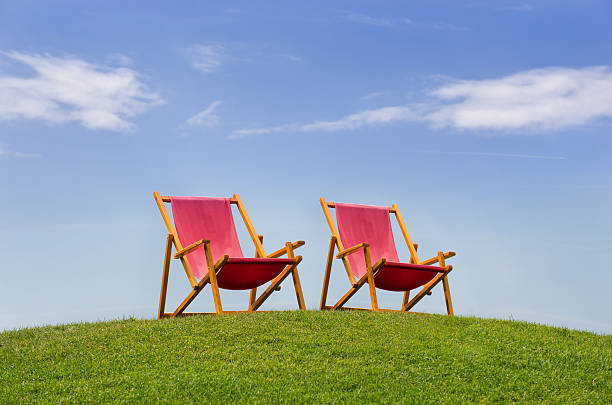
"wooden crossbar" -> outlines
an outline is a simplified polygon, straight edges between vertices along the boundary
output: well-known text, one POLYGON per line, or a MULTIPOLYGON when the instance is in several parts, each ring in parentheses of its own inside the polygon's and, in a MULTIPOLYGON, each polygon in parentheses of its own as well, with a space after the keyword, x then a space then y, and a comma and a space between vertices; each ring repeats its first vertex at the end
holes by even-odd
MULTIPOLYGON (((171 196, 160 196, 161 200, 166 203, 170 203, 171 201, 171 196)), ((233 204, 238 204, 238 201, 234 198, 230 198, 230 203, 233 204)))
MULTIPOLYGON (((326 205, 330 208, 335 208, 335 202, 327 202, 326 200, 326 205)), ((396 208, 392 206, 393 207, 385 207, 383 208, 387 208, 390 213, 395 213, 396 209, 396 208)))

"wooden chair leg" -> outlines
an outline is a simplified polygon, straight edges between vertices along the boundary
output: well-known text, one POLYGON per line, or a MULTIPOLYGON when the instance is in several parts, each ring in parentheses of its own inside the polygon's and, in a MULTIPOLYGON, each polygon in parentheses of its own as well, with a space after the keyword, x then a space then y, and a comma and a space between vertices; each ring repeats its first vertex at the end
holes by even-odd
MULTIPOLYGON (((248 311, 253 311, 253 309, 252 308, 257 296, 257 287, 251 289, 250 293, 248 311)), ((258 235, 258 238, 261 244, 263 244, 263 239, 264 239, 263 235, 258 235)), ((259 257, 259 253, 256 249, 255 257, 259 257)))
POLYGON ((406 307, 409 301, 410 297, 410 291, 405 291, 403 295, 402 309, 406 307))
MULTIPOLYGON (((445 274, 442 280, 444 293, 447 312, 450 317, 454 315, 453 311, 451 298, 449 284, 447 275, 445 274)), ((443 251, 438 251, 438 260, 440 267, 445 267, 445 259, 443 251)))
POLYGON ((162 279, 160 296, 158 312, 158 319, 164 317, 168 282, 172 248, 173 238, 173 234, 168 234, 167 239, 165 255, 164 259, 162 279))
POLYGON ((378 307, 377 300, 376 291, 372 275, 369 275, 368 278, 369 289, 371 301, 372 309, 374 311, 378 311, 378 307))
POLYGON ((212 253, 209 245, 205 243, 204 247, 206 259, 211 286, 215 308, 216 313, 220 315, 223 313, 219 290, 217 281, 215 268, 212 257, 212 253))
POLYGON ((332 235, 330 242, 324 278, 321 298, 320 305, 320 310, 324 310, 326 306, 326 301, 328 293, 329 284, 330 280, 331 270, 333 263, 333 255, 335 250, 336 242, 336 238, 332 235))
MULTIPOLYGON (((297 271, 297 267, 294 267, 291 273, 292 275, 296 296, 298 302, 298 306, 300 310, 305 310, 306 308, 299 276, 297 271)), ((286 242, 285 246, 286 246, 288 258, 294 259, 295 258, 293 250, 292 242, 286 242)))
POLYGON ((255 303, 257 291, 257 287, 251 289, 250 294, 249 301, 249 305, 248 309, 249 311, 253 311, 253 304, 255 303))
MULTIPOLYGON (((402 309, 406 307, 409 302, 410 296, 410 291, 405 291, 403 296, 402 309)), ((418 246, 420 246, 416 243, 413 244, 415 251, 418 251, 418 246)), ((414 263, 414 260, 411 256, 409 263, 414 263)))
POLYGON ((219 315, 223 313, 220 295, 220 293, 217 282, 216 275, 211 275, 211 288, 213 296, 213 299, 215 307, 215 312, 219 315))
POLYGON ((378 307, 376 294, 376 290, 374 281, 374 277, 371 263, 371 259, 369 246, 366 246, 364 250, 364 255, 366 263, 367 275, 370 294, 372 309, 374 311, 378 311, 378 307))
POLYGON ((448 277, 445 275, 442 280, 443 284, 443 288, 444 292, 447 311, 448 315, 450 316, 454 316, 449 285, 448 277))
POLYGON ((296 296, 298 303, 299 309, 302 310, 306 310, 305 302, 302 289, 297 270, 297 266, 291 272, 295 288, 296 296))

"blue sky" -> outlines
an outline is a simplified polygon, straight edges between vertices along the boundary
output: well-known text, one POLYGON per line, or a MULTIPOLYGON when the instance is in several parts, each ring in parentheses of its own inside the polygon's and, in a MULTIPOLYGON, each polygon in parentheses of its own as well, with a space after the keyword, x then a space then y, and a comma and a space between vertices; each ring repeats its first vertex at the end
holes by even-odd
MULTIPOLYGON (((612 334, 611 267, 612 141, 612 5, 604 1, 509 1, 333 2, 127 2, 0 2, 0 174, 1 189, 0 328, 133 316, 154 317, 158 300, 165 231, 152 197, 153 190, 176 195, 241 196, 268 252, 278 249, 287 240, 306 239, 300 273, 308 307, 318 306, 329 233, 317 199, 380 205, 398 204, 423 257, 431 257, 439 250, 454 250, 451 290, 456 314, 524 320, 612 334)), ((183 270, 173 263, 167 305, 176 306, 189 290, 183 270)), ((289 283, 269 300, 268 308, 288 309, 297 307, 289 283)), ((349 286, 342 268, 334 264, 330 301, 340 296, 349 286)), ((438 290, 414 310, 444 312, 443 296, 438 290)), ((249 297, 247 293, 223 292, 226 308, 242 309, 249 297)), ((207 289, 192 305, 194 309, 211 310, 213 300, 207 289)), ((401 294, 380 293, 383 307, 399 307, 401 294)), ((239 233, 246 254, 254 252, 242 227, 239 233)), ((366 292, 355 297, 354 304, 368 305, 366 292)), ((399 247, 399 256, 408 259, 407 249, 399 247)))

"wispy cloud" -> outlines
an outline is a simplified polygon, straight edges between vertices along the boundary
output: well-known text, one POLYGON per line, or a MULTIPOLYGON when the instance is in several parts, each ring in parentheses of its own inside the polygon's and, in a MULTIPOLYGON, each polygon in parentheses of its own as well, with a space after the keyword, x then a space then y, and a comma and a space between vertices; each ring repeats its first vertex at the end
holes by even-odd
POLYGON ((9 157, 24 158, 36 158, 41 157, 41 155, 37 153, 29 153, 19 152, 8 150, 0 146, 0 157, 3 156, 9 157))
POLYGON ((457 31, 467 31, 468 27, 463 26, 459 25, 441 22, 432 22, 434 23, 429 23, 426 25, 436 30, 457 31))
POLYGON ((612 117, 612 73, 609 67, 600 66, 577 69, 571 68, 550 68, 525 71, 497 79, 455 81, 442 86, 430 94, 438 100, 422 118, 438 127, 451 127, 459 129, 507 131, 520 130, 554 130, 587 123, 601 117, 612 117))
POLYGON ((128 130, 133 128, 133 124, 124 119, 143 112, 153 106, 163 103, 162 98, 157 94, 149 91, 136 72, 124 67, 112 68, 91 64, 83 60, 71 57, 55 57, 48 54, 27 54, 16 52, 0 52, 4 56, 30 67, 36 74, 31 77, 0 75, 0 119, 6 120, 21 119, 36 119, 51 123, 78 122, 89 129, 120 130, 128 130))
POLYGON ((612 73, 609 67, 600 66, 577 69, 557 67, 524 71, 500 78, 479 80, 451 80, 429 93, 428 97, 417 103, 408 105, 390 106, 359 112, 334 121, 317 121, 306 124, 291 124, 234 131, 232 138, 248 135, 287 132, 327 132, 355 130, 369 126, 411 121, 425 122, 436 128, 448 127, 459 130, 487 130, 493 133, 520 134, 556 130, 588 123, 599 118, 612 117, 612 73))
POLYGON ((107 59, 112 63, 122 66, 130 66, 134 64, 134 61, 129 56, 119 53, 113 53, 109 55, 108 55, 107 59))
POLYGON ((397 18, 375 17, 360 13, 356 13, 348 13, 344 15, 345 19, 352 22, 367 25, 388 28, 404 26, 409 26, 427 29, 457 31, 463 31, 468 29, 467 27, 443 22, 437 22, 415 21, 412 19, 407 17, 401 18, 397 18))
POLYGON ((195 44, 188 49, 193 67, 205 73, 213 73, 217 71, 222 64, 222 62, 226 55, 226 50, 224 46, 217 44, 195 44))
POLYGON ((302 60, 302 58, 296 55, 290 54, 286 54, 285 56, 290 60, 294 62, 301 62, 302 60))
POLYGON ((353 114, 348 115, 341 119, 333 121, 318 121, 306 124, 292 124, 270 127, 236 130, 230 138, 238 138, 246 135, 278 133, 283 132, 333 132, 359 129, 368 126, 404 121, 413 121, 419 118, 411 108, 407 106, 393 106, 376 109, 366 110, 353 114))
POLYGON ((373 17, 365 14, 357 13, 349 13, 345 15, 346 19, 352 22, 368 25, 374 26, 385 27, 390 27, 394 24, 390 19, 377 17, 373 17))
POLYGON ((219 104, 221 104, 221 101, 217 100, 211 103, 207 108, 195 115, 189 118, 186 122, 190 127, 199 126, 212 127, 218 125, 219 121, 219 117, 213 113, 219 104))
POLYGON ((441 22, 418 22, 413 20, 409 18, 402 18, 400 21, 404 24, 410 26, 436 30, 445 31, 467 31, 468 27, 463 26, 449 23, 441 22))
POLYGON ((368 100, 381 97, 391 93, 388 91, 380 91, 378 92, 372 92, 365 95, 360 98, 363 100, 368 100))

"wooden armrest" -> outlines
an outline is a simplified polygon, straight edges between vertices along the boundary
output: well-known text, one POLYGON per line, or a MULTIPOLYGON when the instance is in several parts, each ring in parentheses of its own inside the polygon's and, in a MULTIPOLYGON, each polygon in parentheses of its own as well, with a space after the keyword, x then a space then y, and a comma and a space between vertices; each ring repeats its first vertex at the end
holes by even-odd
POLYGON ((205 244, 209 244, 211 240, 202 239, 177 252, 174 257, 176 259, 180 258, 188 254, 205 244))
POLYGON ((225 264, 229 259, 229 255, 226 254, 217 260, 213 267, 215 271, 224 266, 225 264))
MULTIPOLYGON (((287 247, 284 247, 272 253, 267 256, 269 258, 276 258, 281 256, 285 254, 287 254, 287 247)), ((304 245, 305 245, 305 241, 297 241, 292 243, 292 249, 296 249, 304 245)))
MULTIPOLYGON (((438 263, 439 261, 438 255, 434 257, 421 262, 421 263, 418 264, 425 265, 430 265, 434 263, 438 263)), ((447 259, 456 255, 456 253, 454 252, 450 251, 445 253, 444 254, 444 258, 447 259)))
POLYGON ((354 246, 350 248, 346 249, 341 252, 337 254, 336 258, 342 258, 360 249, 371 246, 367 243, 361 243, 359 244, 354 246))

